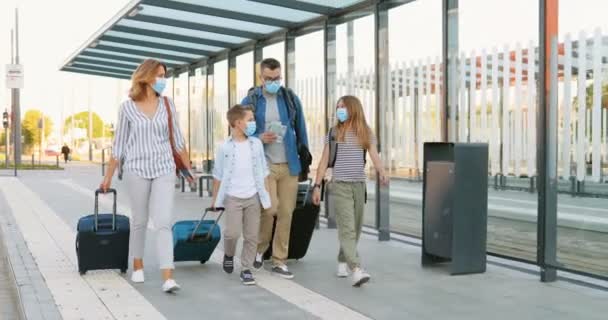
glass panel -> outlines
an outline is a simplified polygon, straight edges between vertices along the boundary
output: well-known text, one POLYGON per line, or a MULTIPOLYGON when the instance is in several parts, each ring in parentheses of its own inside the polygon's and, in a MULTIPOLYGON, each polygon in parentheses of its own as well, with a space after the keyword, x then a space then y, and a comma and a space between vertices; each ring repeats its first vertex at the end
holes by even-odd
POLYGON ((296 1, 314 4, 318 5, 327 6, 334 8, 345 8, 358 3, 363 2, 363 0, 296 0, 296 1))
POLYGON ((175 27, 132 20, 122 20, 116 25, 132 27, 168 33, 172 33, 178 35, 194 37, 204 39, 215 40, 237 44, 246 41, 250 39, 207 32, 189 29, 175 27))
POLYGON ((324 147, 325 129, 325 95, 324 66, 323 56, 324 52, 323 33, 324 32, 320 31, 296 38, 296 51, 295 55, 296 65, 295 78, 296 82, 293 88, 300 98, 302 102, 306 123, 310 150, 313 155, 313 165, 315 169, 318 164, 324 147))
POLYGON ((178 51, 159 49, 147 47, 138 46, 126 44, 107 41, 99 41, 100 45, 106 45, 121 48, 137 50, 149 52, 153 52, 161 54, 173 55, 174 56, 183 57, 184 61, 189 60, 198 59, 202 56, 187 53, 183 53, 178 51))
POLYGON ((212 147, 214 151, 223 143, 228 136, 228 124, 226 118, 226 114, 228 110, 228 63, 226 59, 220 62, 214 64, 214 85, 213 106, 210 121, 211 129, 213 132, 213 143, 212 147))
MULTIPOLYGON (((86 52, 93 52, 103 54, 126 57, 131 58, 141 59, 142 61, 148 57, 146 56, 127 54, 118 52, 102 50, 90 48, 88 48, 81 54, 86 55, 86 52)), ((184 64, 184 61, 177 61, 173 60, 163 59, 163 62, 173 64, 179 65, 184 64)))
POLYGON ((215 0, 178 0, 181 2, 212 7, 214 8, 244 13, 266 17, 273 17, 277 19, 288 21, 301 22, 319 17, 320 15, 303 11, 299 11, 278 6, 270 5, 244 0, 219 1, 215 0))
POLYGON ((606 49, 608 22, 605 17, 605 13, 608 9, 608 2, 599 0, 560 0, 559 5, 559 78, 552 81, 557 81, 559 106, 558 127, 559 190, 558 201, 558 261, 567 268, 578 270, 608 277, 608 192, 604 176, 607 172, 608 150, 608 91, 606 49), (573 193, 574 197, 566 193, 573 193))
POLYGON ((103 64, 103 62, 113 62, 125 64, 129 65, 133 65, 134 68, 136 68, 139 64, 132 62, 109 59, 94 57, 87 56, 86 53, 84 53, 80 55, 79 54, 78 58, 82 58, 87 59, 98 61, 101 63, 99 64, 103 64))
POLYGON ((122 73, 126 72, 130 73, 134 71, 135 69, 135 65, 134 68, 126 68, 111 66, 107 66, 102 63, 104 62, 97 63, 79 62, 75 62, 74 65, 78 64, 77 65, 85 67, 89 67, 93 69, 99 67, 107 69, 112 69, 122 73))
POLYGON ((286 69, 285 62, 285 44, 284 42, 281 42, 274 44, 263 48, 263 58, 273 58, 278 60, 282 66, 281 71, 283 79, 283 83, 285 80, 285 67, 286 69))
POLYGON ((190 128, 191 138, 190 136, 191 146, 190 153, 195 172, 202 172, 203 168, 203 161, 206 155, 206 113, 205 106, 206 96, 205 76, 200 68, 195 71, 195 75, 190 77, 190 128))
POLYGON ((180 41, 172 40, 161 38, 140 35, 136 35, 128 33, 115 31, 109 30, 111 31, 106 32, 106 35, 136 40, 151 42, 162 44, 171 45, 189 48, 196 49, 211 51, 220 51, 224 48, 219 47, 204 45, 195 43, 180 41))
POLYGON ((237 96, 236 100, 239 104, 247 94, 249 89, 254 86, 254 73, 253 56, 253 52, 249 52, 236 57, 237 73, 237 79, 236 88, 237 96))
MULTIPOLYGON (((369 15, 337 26, 336 33, 336 61, 337 72, 336 79, 336 101, 330 101, 328 113, 330 120, 330 126, 335 126, 337 122, 335 116, 335 108, 338 98, 347 95, 354 95, 361 101, 367 123, 375 135, 376 129, 375 119, 376 115, 375 86, 375 76, 374 67, 375 63, 374 52, 375 44, 374 27, 375 20, 373 15, 369 15)), ((367 160, 368 188, 368 200, 364 220, 364 224, 375 227, 375 175, 371 171, 372 166, 369 156, 367 160)))
POLYGON ((165 91, 165 93, 169 98, 174 99, 174 86, 175 78, 172 77, 167 79, 167 83, 165 91))
POLYGON ((187 149, 189 149, 190 143, 189 139, 190 135, 189 120, 188 121, 189 115, 189 78, 187 73, 181 73, 175 80, 174 99, 174 103, 176 107, 177 114, 177 118, 179 121, 179 126, 184 137, 186 139, 187 149))
POLYGON ((224 18, 188 12, 161 8, 145 5, 143 5, 142 15, 143 14, 173 19, 188 22, 201 23, 209 25, 240 30, 244 30, 261 33, 273 33, 282 29, 277 27, 254 23, 251 22, 224 18))
POLYGON ((109 76, 127 76, 128 78, 128 75, 116 73, 112 73, 104 71, 100 71, 93 68, 87 69, 89 68, 71 67, 67 67, 66 70, 68 71, 72 71, 76 72, 80 71, 84 73, 88 72, 92 72, 104 74, 105 75, 106 74, 109 76))
POLYGON ((388 162, 392 179, 390 189, 390 222, 392 231, 412 235, 417 237, 421 235, 422 185, 421 176, 422 172, 423 142, 440 140, 440 111, 441 105, 442 21, 441 15, 442 5, 440 1, 427 0, 418 0, 396 8, 389 10, 389 69, 392 75, 389 81, 388 107, 384 109, 386 117, 386 128, 383 132, 384 157, 389 157, 388 162))
POLYGON ((487 247, 489 252, 535 261, 537 254, 537 195, 534 183, 537 172, 536 161, 536 130, 538 42, 538 1, 512 0, 507 7, 502 0, 460 0, 458 13, 459 23, 459 57, 457 65, 453 66, 457 71, 454 77, 450 77, 450 85, 458 89, 451 98, 458 107, 450 119, 450 127, 454 129, 453 141, 464 142, 489 142, 489 171, 492 177, 489 190, 487 247))

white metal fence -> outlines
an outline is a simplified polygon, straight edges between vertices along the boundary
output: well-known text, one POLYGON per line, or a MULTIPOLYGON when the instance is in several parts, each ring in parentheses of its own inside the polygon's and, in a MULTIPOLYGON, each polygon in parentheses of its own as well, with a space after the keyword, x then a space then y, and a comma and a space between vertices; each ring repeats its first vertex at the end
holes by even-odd
MULTIPOLYGON (((490 148, 490 171, 492 175, 536 176, 536 135, 537 89, 539 55, 537 45, 531 42, 525 45, 508 46, 460 54, 455 64, 450 66, 453 86, 448 94, 450 105, 457 106, 448 110, 448 127, 450 140, 461 142, 487 142, 490 148)), ((578 180, 601 181, 603 176, 602 162, 608 161, 608 89, 604 89, 608 59, 608 39, 599 29, 591 36, 581 32, 575 41, 568 34, 559 45, 558 71, 559 104, 558 123, 559 175, 564 178, 574 177, 578 180)), ((388 162, 394 170, 407 169, 420 170, 422 163, 422 146, 424 142, 439 141, 442 85, 441 60, 437 57, 420 60, 391 63, 389 77, 391 90, 385 108, 386 126, 381 131, 388 162)), ((353 77, 341 73, 337 78, 337 96, 352 94, 362 99, 370 126, 375 124, 375 78, 373 70, 358 70, 353 77)), ((322 78, 317 78, 298 81, 296 89, 309 110, 307 116, 313 149, 318 152, 322 138, 322 78), (317 92, 306 88, 320 88, 317 92)))

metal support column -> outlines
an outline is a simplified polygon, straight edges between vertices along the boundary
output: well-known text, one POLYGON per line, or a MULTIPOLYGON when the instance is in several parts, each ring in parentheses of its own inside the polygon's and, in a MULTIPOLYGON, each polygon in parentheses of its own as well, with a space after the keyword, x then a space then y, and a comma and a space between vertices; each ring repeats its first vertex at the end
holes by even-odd
POLYGON ((284 54, 285 58, 285 81, 284 86, 290 88, 294 89, 296 82, 296 42, 295 36, 288 32, 285 36, 284 54))
POLYGON ((557 169, 557 97, 558 89, 557 85, 558 29, 558 0, 540 0, 539 34, 540 38, 539 89, 539 106, 537 110, 537 154, 538 176, 538 223, 537 238, 538 244, 537 261, 541 270, 541 282, 556 282, 557 276, 556 268, 557 264, 557 169))
POLYGON ((258 86, 262 85, 261 81, 260 80, 260 65, 263 59, 263 46, 258 44, 257 43, 254 47, 253 52, 254 58, 254 74, 254 78, 253 80, 254 86, 258 86))
MULTIPOLYGON (((378 142, 378 150, 382 155, 385 166, 389 163, 388 158, 388 152, 384 152, 382 134, 384 130, 395 130, 398 128, 387 128, 388 119, 386 119, 389 96, 391 88, 388 80, 390 79, 389 50, 389 18, 388 9, 381 3, 375 6, 375 51, 376 97, 376 136, 379 137, 378 142)), ((376 178, 376 227, 378 231, 378 238, 381 242, 390 240, 390 186, 381 185, 379 178, 376 178)))
POLYGON ((354 21, 348 21, 347 24, 347 82, 348 80, 347 89, 347 94, 354 94, 354 89, 355 65, 355 55, 354 50, 355 52, 354 29, 354 21))
POLYGON ((443 29, 442 36, 442 60, 443 58, 442 71, 443 77, 442 81, 441 100, 443 105, 441 109, 441 142, 456 141, 456 133, 455 118, 457 107, 457 88, 458 44, 458 0, 443 0, 442 7, 442 25, 443 29), (449 125, 448 121, 452 121, 453 125, 449 125))
POLYGON ((187 130, 187 145, 189 160, 192 166, 192 120, 191 116, 192 112, 191 111, 192 107, 191 98, 192 93, 191 86, 195 80, 196 69, 190 69, 188 72, 187 93, 188 91, 187 100, 187 121, 188 125, 187 130))
POLYGON ((237 62, 236 55, 230 53, 228 56, 228 95, 229 99, 228 100, 228 108, 230 108, 237 103, 237 91, 236 93, 237 87, 237 62))
MULTIPOLYGON (((325 132, 328 132, 330 127, 329 118, 334 113, 333 109, 336 102, 336 74, 337 70, 336 49, 337 42, 336 37, 336 26, 327 21, 326 22, 324 32, 324 66, 325 88, 325 132)), ((330 214, 331 204, 331 197, 327 196, 325 198, 325 213, 327 220, 327 224, 328 228, 336 228, 337 226, 334 214, 330 214)))
MULTIPOLYGON (((214 99, 214 64, 213 63, 206 65, 206 84, 207 82, 206 92, 207 106, 206 110, 207 146, 207 157, 210 161, 214 160, 215 155, 214 134, 214 123, 215 125, 214 116, 215 112, 214 99)), ((209 160, 207 163, 208 165, 206 169, 210 170, 209 160)))

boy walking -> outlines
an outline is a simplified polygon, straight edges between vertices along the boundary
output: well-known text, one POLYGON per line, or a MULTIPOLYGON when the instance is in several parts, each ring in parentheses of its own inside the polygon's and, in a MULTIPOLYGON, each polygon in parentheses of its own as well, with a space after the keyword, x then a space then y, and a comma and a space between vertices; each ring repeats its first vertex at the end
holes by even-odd
POLYGON ((241 257, 241 270, 240 277, 243 285, 254 285, 255 281, 251 270, 257 251, 259 227, 262 207, 266 209, 271 207, 271 199, 266 187, 266 178, 269 174, 262 142, 253 136, 256 131, 256 123, 250 106, 236 105, 227 112, 227 119, 231 128, 231 137, 221 145, 216 155, 216 161, 214 169, 214 198, 212 203, 214 207, 224 207, 226 220, 225 227, 224 244, 225 254, 223 262, 223 270, 230 275, 234 270, 234 257, 239 236, 243 233, 244 239, 241 257))

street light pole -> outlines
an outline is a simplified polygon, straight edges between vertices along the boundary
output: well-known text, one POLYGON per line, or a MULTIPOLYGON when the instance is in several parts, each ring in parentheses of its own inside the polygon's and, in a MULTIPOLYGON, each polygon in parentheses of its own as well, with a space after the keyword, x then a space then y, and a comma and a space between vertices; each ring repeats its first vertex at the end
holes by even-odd
MULTIPOLYGON (((12 89, 12 100, 13 104, 12 108, 13 112, 14 139, 15 172, 15 176, 17 176, 17 168, 21 163, 22 146, 21 135, 21 127, 20 96, 20 88, 12 89)), ((19 64, 19 15, 17 7, 15 10, 15 30, 14 53, 15 51, 14 60, 14 64, 19 64)))

